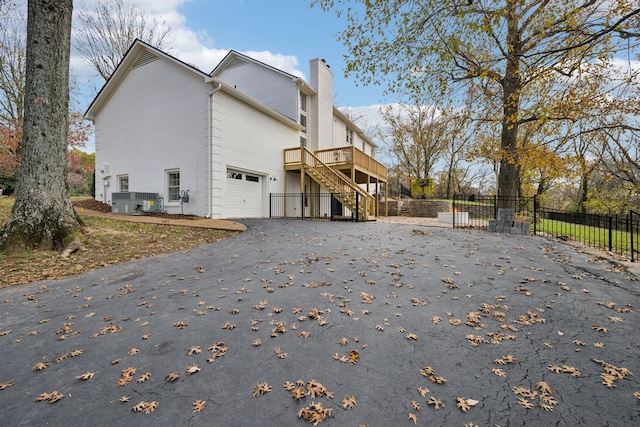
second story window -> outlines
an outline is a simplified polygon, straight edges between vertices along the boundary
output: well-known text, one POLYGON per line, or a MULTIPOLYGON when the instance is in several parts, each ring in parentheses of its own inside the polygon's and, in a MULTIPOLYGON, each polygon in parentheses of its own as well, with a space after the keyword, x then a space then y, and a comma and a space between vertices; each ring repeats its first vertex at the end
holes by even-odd
POLYGON ((351 128, 347 127, 346 130, 346 141, 347 145, 353 145, 354 139, 353 131, 351 128))
POLYGON ((300 146, 305 147, 307 146, 307 126, 308 126, 307 122, 308 102, 308 96, 300 91, 299 100, 299 124, 305 128, 300 132, 300 146))

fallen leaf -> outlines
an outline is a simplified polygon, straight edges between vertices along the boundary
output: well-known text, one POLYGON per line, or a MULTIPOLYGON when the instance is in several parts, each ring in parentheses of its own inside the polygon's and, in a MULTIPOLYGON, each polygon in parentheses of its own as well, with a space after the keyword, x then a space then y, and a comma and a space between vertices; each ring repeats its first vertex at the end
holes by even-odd
POLYGON ((257 397, 262 395, 271 391, 272 387, 267 383, 266 382, 262 382, 257 385, 253 390, 253 397, 257 397))
POLYGON ((14 380, 10 380, 12 381, 0 382, 0 390, 3 390, 14 385, 14 380))
POLYGON ((86 380, 90 379, 94 377, 94 373, 92 372, 86 372, 86 373, 76 376, 77 379, 86 380))
POLYGON ((468 411, 471 407, 467 402, 465 398, 463 398, 457 397, 456 400, 457 400, 457 404, 456 406, 464 412, 468 411))
POLYGON ((419 403, 415 401, 411 401, 411 407, 415 410, 421 410, 421 407, 419 403))
POLYGON ((348 338, 344 337, 340 339, 339 344, 343 346, 347 345, 349 342, 348 338))
POLYGON ((533 408, 533 404, 528 401, 527 399, 523 398, 519 398, 518 402, 517 403, 521 406, 527 409, 531 409, 533 408))
POLYGON ((295 399, 300 399, 306 397, 306 393, 304 389, 300 387, 299 387, 292 390, 292 397, 295 399))
POLYGON ((33 371, 39 371, 44 369, 48 367, 50 363, 46 362, 37 362, 32 368, 33 371))
POLYGON ((351 395, 346 397, 342 400, 342 407, 345 409, 351 409, 357 405, 357 402, 354 396, 355 395, 351 395))
POLYGON ((418 336, 415 334, 411 333, 406 335, 406 338, 410 340, 418 340, 418 336))
POLYGON ((48 393, 44 393, 40 395, 36 398, 36 401, 45 401, 51 404, 56 402, 60 400, 65 396, 61 394, 56 390, 52 391, 54 392, 48 393))
POLYGON ((431 397, 427 403, 430 405, 434 405, 435 409, 438 410, 439 410, 441 406, 444 407, 445 405, 441 400, 434 398, 436 397, 431 397))
POLYGON ((427 366, 423 368, 420 371, 422 375, 427 377, 435 375, 435 371, 431 366, 427 366))
POLYGON ((424 397, 427 393, 431 392, 426 388, 419 387, 418 389, 417 389, 420 395, 424 397))
POLYGON ((410 413, 408 416, 408 417, 412 422, 413 420, 414 425, 417 425, 417 417, 414 413, 410 413))
POLYGON ((536 388, 542 392, 543 393, 551 394, 553 391, 549 385, 545 382, 544 381, 540 381, 536 383, 536 388))
POLYGON ((128 351, 128 355, 137 355, 140 351, 141 350, 137 348, 133 348, 128 351))
POLYGON ((206 401, 198 400, 197 400, 193 402, 193 412, 196 413, 201 411, 207 406, 206 401))
POLYGON ((200 371, 200 368, 195 364, 190 364, 192 365, 188 365, 185 372, 188 376, 200 371))
POLYGON ((505 371, 501 369, 494 367, 492 369, 492 373, 500 377, 506 377, 507 375, 505 371))
POLYGON ((194 354, 199 354, 202 352, 202 348, 198 345, 191 347, 188 353, 189 356, 191 356, 194 354))
MULTIPOLYGON (((289 381, 287 381, 282 385, 285 390, 288 391, 292 391, 295 387, 295 385, 289 381)), ((304 382, 303 383, 304 385, 304 382)))
POLYGON ((146 381, 150 378, 151 374, 150 372, 145 372, 137 381, 137 383, 142 383, 146 381))
POLYGON ((165 378, 166 381, 168 382, 172 382, 179 378, 179 376, 177 373, 173 372, 171 373, 169 373, 165 378))

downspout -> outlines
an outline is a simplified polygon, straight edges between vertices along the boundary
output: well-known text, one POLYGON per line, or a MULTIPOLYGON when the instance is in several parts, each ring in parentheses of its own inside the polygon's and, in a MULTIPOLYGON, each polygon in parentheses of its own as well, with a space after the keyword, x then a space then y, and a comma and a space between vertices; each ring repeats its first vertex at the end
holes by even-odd
POLYGON ((205 218, 212 218, 213 185, 212 187, 213 178, 213 136, 213 131, 212 127, 213 123, 212 117, 213 111, 212 104, 213 106, 213 95, 222 89, 222 84, 213 82, 218 85, 207 95, 209 95, 208 122, 208 164, 209 176, 208 189, 209 187, 208 196, 208 212, 205 218))

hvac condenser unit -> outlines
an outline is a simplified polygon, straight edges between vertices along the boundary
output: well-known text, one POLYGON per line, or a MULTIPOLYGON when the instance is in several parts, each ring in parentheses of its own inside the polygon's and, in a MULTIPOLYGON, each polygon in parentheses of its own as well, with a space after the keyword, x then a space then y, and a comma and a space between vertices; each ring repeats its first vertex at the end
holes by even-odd
POLYGON ((112 213, 125 214, 132 215, 145 213, 158 212, 162 211, 161 210, 159 193, 134 192, 120 192, 118 193, 112 193, 112 213))

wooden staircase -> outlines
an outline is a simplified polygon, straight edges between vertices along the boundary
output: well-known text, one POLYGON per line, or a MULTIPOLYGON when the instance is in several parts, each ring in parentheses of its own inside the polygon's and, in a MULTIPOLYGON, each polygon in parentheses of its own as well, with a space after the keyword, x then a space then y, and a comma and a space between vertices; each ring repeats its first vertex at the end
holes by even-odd
POLYGON ((358 213, 358 218, 362 220, 371 220, 375 219, 375 205, 376 201, 374 197, 356 184, 352 183, 350 179, 342 173, 333 169, 324 163, 313 153, 305 148, 303 148, 302 161, 305 172, 314 180, 330 192, 334 194, 334 197, 350 210, 358 213))

